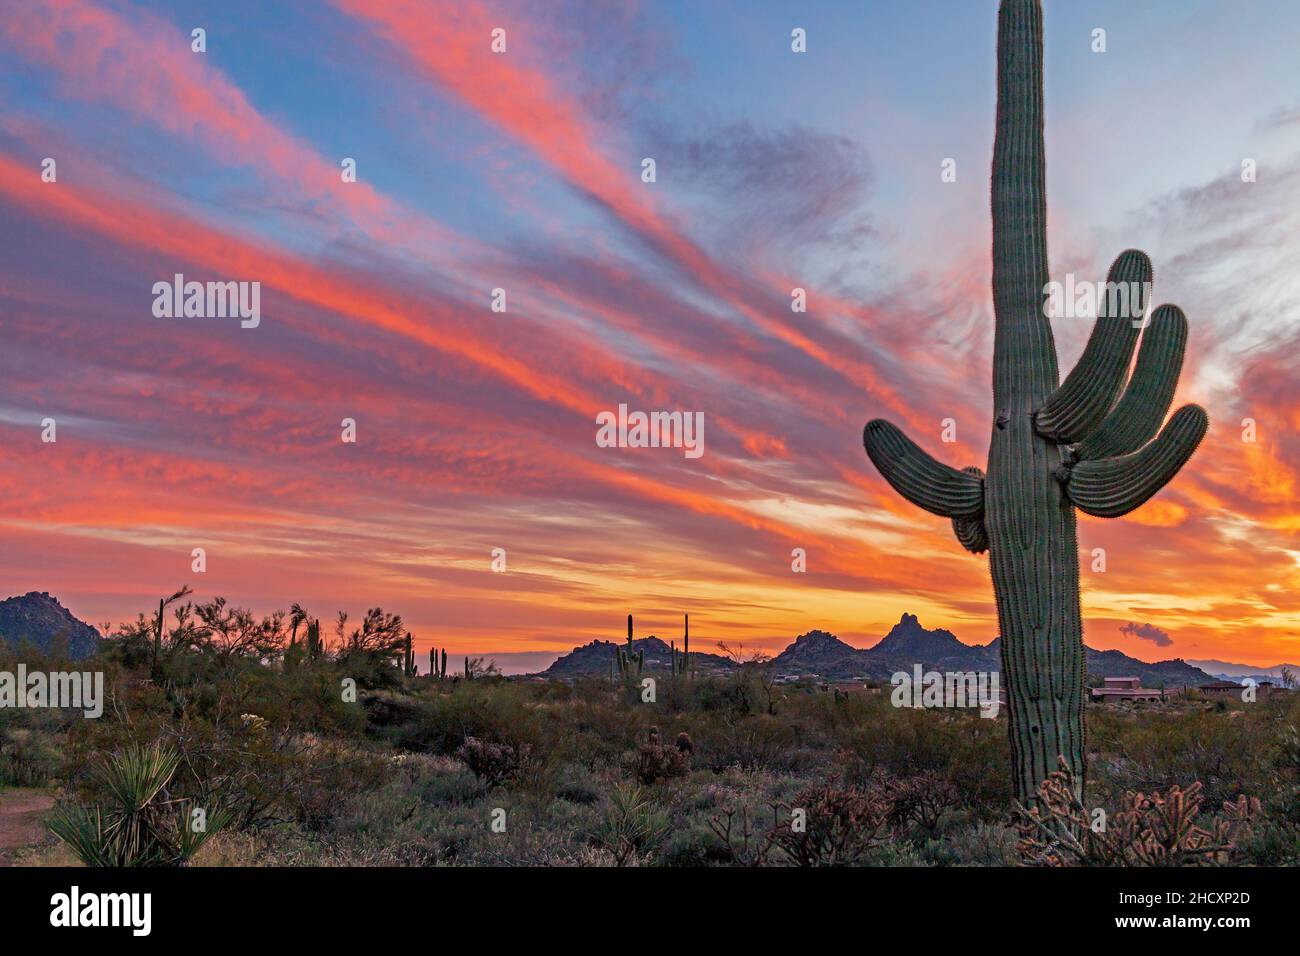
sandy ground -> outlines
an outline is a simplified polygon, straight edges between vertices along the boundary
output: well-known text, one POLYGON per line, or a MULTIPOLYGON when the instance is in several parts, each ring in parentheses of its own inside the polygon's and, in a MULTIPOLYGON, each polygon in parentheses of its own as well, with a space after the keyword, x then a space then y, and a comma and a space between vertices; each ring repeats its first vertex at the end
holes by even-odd
POLYGON ((53 795, 39 790, 18 788, 0 790, 0 865, 8 865, 12 860, 16 851, 36 843, 43 837, 44 829, 40 821, 41 816, 50 810, 54 803, 53 795))

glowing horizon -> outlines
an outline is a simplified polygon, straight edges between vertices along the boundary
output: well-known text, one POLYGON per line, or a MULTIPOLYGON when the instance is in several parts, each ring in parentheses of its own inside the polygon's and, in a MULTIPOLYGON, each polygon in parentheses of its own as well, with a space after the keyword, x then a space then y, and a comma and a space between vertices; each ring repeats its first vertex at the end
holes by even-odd
MULTIPOLYGON (((676 637, 685 612, 700 651, 721 640, 773 652, 812 628, 870 647, 907 611, 973 645, 997 636, 986 560, 963 552, 948 524, 897 499, 862 453, 861 426, 888 416, 945 463, 984 463, 991 420, 988 171, 993 131, 994 4, 869 4, 858 11, 631 3, 579 10, 539 3, 335 3, 303 12, 206 9, 187 23, 162 4, 43 0, 9 11, 0 26, 0 219, 9 252, 0 268, 0 597, 46 590, 89 623, 131 619, 183 584, 265 614, 298 601, 323 621, 378 605, 402 615, 424 655, 560 653, 596 638, 618 640, 630 611, 640 636, 676 637), (179 274, 197 281, 259 281, 261 324, 246 329, 234 318, 155 318, 153 285, 179 274), (600 447, 598 418, 620 409, 703 413, 703 449, 600 447), (790 51, 792 28, 807 30, 808 53, 790 51), (194 547, 206 549, 207 572, 190 572, 194 547), (807 290, 807 312, 791 312, 793 288, 807 290), (793 548, 806 550, 807 573, 791 572, 793 548), (206 52, 191 51, 192 28, 206 29, 206 52), (357 182, 340 179, 344 157, 356 159, 357 182), (342 420, 355 419, 357 442, 340 441, 342 420), (57 421, 57 443, 42 442, 44 418, 57 421), (42 182, 44 158, 57 160, 57 181, 42 182), (494 548, 506 550, 506 573, 491 571, 494 548)), ((1300 659, 1298 295, 1300 239, 1300 67, 1288 42, 1300 11, 1274 0, 1249 5, 1270 30, 1207 2, 1046 6, 1047 166, 1053 278, 1099 279, 1122 248, 1143 248, 1155 263, 1155 301, 1181 304, 1192 328, 1177 404, 1196 400, 1211 413, 1207 440, 1169 488, 1124 520, 1079 519, 1085 642, 1145 659, 1215 658, 1265 667, 1300 659), (1106 573, 1090 573, 1093 548, 1106 549, 1106 573), (1094 28, 1107 29, 1107 53, 1089 49, 1094 28)), ((1062 369, 1079 355, 1090 321, 1055 322, 1062 369)))

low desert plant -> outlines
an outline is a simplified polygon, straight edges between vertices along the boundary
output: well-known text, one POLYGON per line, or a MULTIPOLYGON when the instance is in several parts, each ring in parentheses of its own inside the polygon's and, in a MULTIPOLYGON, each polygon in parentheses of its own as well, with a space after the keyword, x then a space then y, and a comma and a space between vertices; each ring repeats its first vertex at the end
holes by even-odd
POLYGON ((792 863, 799 866, 828 866, 853 864, 878 845, 886 834, 892 803, 887 794, 878 788, 839 787, 826 784, 805 791, 785 806, 792 819, 797 811, 803 812, 802 827, 795 826, 793 819, 781 822, 774 830, 774 842, 792 863))
POLYGON ((1235 802, 1225 801, 1222 814, 1202 819, 1200 781, 1184 789, 1176 785, 1163 794, 1124 793, 1119 810, 1102 819, 1084 805, 1064 760, 1061 767, 1040 784, 1037 803, 1031 810, 1018 805, 1015 819, 1020 833, 1019 853, 1028 865, 1169 866, 1225 865, 1232 862, 1238 839, 1246 833, 1260 810, 1259 799, 1240 796, 1235 802))
POLYGON ((671 778, 683 776, 690 771, 693 748, 688 733, 680 733, 674 746, 661 745, 657 728, 651 728, 648 735, 648 742, 640 746, 629 760, 636 777, 642 784, 651 785, 671 778))
POLYGON ((55 808, 48 828, 71 849, 85 865, 101 867, 178 866, 186 865, 207 839, 227 825, 229 814, 219 809, 210 814, 188 806, 189 801, 169 799, 166 789, 180 763, 176 750, 156 742, 148 746, 131 744, 99 763, 95 771, 99 782, 110 796, 108 805, 63 804, 55 808))
POLYGON ((643 787, 636 784, 618 784, 611 791, 604 818, 591 835, 592 845, 609 852, 618 866, 625 866, 655 852, 663 842, 671 827, 671 822, 643 787))
POLYGON ((490 786, 498 786, 518 778, 526 767, 531 753, 531 747, 525 743, 516 745, 487 742, 468 735, 456 752, 456 756, 478 777, 490 786))

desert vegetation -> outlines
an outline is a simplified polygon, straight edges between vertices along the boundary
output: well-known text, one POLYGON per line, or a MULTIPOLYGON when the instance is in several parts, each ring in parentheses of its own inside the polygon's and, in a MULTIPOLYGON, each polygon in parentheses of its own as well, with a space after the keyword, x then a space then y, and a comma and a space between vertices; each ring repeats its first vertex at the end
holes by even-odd
MULTIPOLYGON (((1247 705, 1174 694, 1164 703, 1089 706, 1087 792, 1079 799, 1067 769, 1047 778, 1041 803, 1028 813, 1014 801, 1005 719, 982 719, 975 710, 894 708, 887 688, 827 689, 812 682, 773 684, 761 659, 716 676, 683 671, 659 675, 653 704, 623 674, 566 681, 505 678, 484 660, 417 674, 401 617, 374 608, 354 626, 340 614, 330 634, 301 609, 261 618, 218 599, 200 604, 181 594, 162 611, 114 629, 90 661, 21 658, 28 668, 104 670, 108 697, 102 717, 85 720, 77 710, 0 710, 0 787, 44 788, 57 797, 46 840, 16 862, 127 865, 596 865, 620 866, 1003 865, 1151 865, 1296 864, 1300 855, 1300 694, 1278 693, 1247 705), (1093 829, 1098 808, 1106 814, 1105 830, 1093 829)), ((0 669, 16 667, 15 652, 0 647, 0 669)))

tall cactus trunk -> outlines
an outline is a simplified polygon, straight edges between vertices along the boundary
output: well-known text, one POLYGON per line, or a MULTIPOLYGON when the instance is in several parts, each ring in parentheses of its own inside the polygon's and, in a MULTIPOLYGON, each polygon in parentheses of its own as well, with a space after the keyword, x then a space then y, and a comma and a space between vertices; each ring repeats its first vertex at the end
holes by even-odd
POLYGON ((999 13, 997 114, 992 177, 993 287, 996 321, 993 366, 994 419, 985 487, 985 522, 1001 637, 1002 675, 1008 696, 1013 780, 1020 800, 1025 802, 1063 757, 1080 788, 1084 780, 1084 668, 1075 513, 1054 473, 1063 463, 1061 448, 1035 429, 1035 414, 1060 385, 1052 329, 1044 309, 1044 291, 1048 286, 1042 80, 1042 13, 1037 2, 1007 2, 999 13))
POLYGON ((1095 517, 1119 517, 1137 508, 1163 487, 1192 455, 1208 428, 1208 416, 1198 405, 1183 406, 1160 429, 1175 392, 1187 336, 1187 319, 1176 306, 1163 305, 1146 321, 1147 293, 1152 276, 1149 258, 1136 249, 1122 252, 1110 269, 1107 288, 1139 289, 1136 297, 1098 298, 1098 316, 1083 355, 1062 384, 1046 306, 1048 284, 1042 77, 1042 10, 1039 0, 1002 0, 998 19, 997 104, 992 180, 994 336, 993 382, 994 420, 986 475, 975 465, 959 470, 938 462, 887 421, 875 418, 864 428, 864 446, 873 463, 896 491, 922 509, 950 519, 959 543, 974 554, 988 550, 1001 636, 1002 678, 1007 690, 1014 791, 1024 806, 1033 802, 1044 779, 1064 761, 1081 793, 1085 779, 1084 670, 1075 507, 1095 517), (1130 378, 1128 369, 1140 335, 1142 344, 1130 378))
POLYGON ((156 681, 161 678, 161 659, 164 622, 164 615, 166 604, 166 600, 160 600, 159 610, 156 621, 150 668, 151 678, 156 681))

